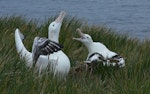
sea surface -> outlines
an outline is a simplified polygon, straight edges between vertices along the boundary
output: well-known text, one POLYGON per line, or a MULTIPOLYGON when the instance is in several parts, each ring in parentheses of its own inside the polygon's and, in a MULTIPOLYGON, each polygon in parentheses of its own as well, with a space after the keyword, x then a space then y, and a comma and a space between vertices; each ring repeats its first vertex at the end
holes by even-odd
POLYGON ((62 10, 66 11, 68 15, 72 16, 76 16, 78 18, 85 19, 88 23, 89 24, 100 25, 104 25, 115 30, 118 33, 123 33, 129 35, 129 37, 133 38, 137 38, 142 40, 146 38, 150 40, 150 0, 0 0, 0 17, 10 16, 15 15, 20 16, 20 15, 30 20, 33 19, 38 19, 41 23, 48 18, 57 14, 62 10))

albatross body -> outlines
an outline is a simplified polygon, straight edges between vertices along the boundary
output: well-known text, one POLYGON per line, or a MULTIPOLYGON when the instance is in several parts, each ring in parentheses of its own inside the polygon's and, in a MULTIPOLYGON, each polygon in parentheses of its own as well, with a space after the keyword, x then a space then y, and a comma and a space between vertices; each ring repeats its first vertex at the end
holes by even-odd
MULTIPOLYGON (((54 72, 54 75, 62 76, 66 76, 68 73, 70 69, 70 61, 66 54, 62 51, 60 45, 56 43, 59 43, 58 38, 59 38, 59 34, 63 19, 65 15, 65 12, 61 12, 58 18, 53 22, 49 25, 48 32, 48 39, 42 38, 36 37, 34 40, 33 46, 32 48, 32 52, 30 52, 25 48, 23 42, 22 44, 22 39, 23 41, 24 37, 22 33, 20 33, 19 29, 16 29, 15 34, 15 40, 17 52, 20 54, 20 58, 25 60, 26 64, 28 67, 32 67, 34 63, 35 62, 36 62, 35 67, 39 70, 39 74, 44 70, 50 65, 50 69, 54 72), (48 51, 45 54, 42 49, 41 52, 38 50, 42 45, 39 45, 35 51, 35 40, 37 40, 37 39, 45 41, 44 44, 44 46, 45 48, 42 47, 44 49, 48 51), (57 49, 52 50, 53 47, 57 49), (53 46, 51 44, 55 44, 53 46), (48 44, 49 46, 49 47, 47 46, 48 44), (46 42, 46 46, 45 44, 46 42), (50 47, 51 45, 52 47, 50 47)), ((40 43, 43 44, 43 43, 44 42, 40 43)), ((37 41, 36 42, 37 44, 37 41)))
POLYGON ((72 39, 77 40, 83 43, 87 48, 89 53, 88 52, 88 56, 85 62, 87 63, 91 63, 95 61, 102 61, 104 65, 111 65, 115 66, 118 65, 119 67, 123 67, 125 66, 125 62, 123 58, 121 56, 114 52, 109 50, 105 45, 99 42, 93 42, 93 41, 90 35, 82 33, 80 29, 77 29, 78 32, 81 37, 82 38, 74 38, 72 39))

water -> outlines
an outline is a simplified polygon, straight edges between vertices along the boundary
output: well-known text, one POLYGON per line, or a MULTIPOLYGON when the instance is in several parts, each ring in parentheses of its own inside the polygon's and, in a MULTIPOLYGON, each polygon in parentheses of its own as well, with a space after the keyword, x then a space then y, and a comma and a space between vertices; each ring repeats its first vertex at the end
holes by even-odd
POLYGON ((89 24, 94 24, 98 25, 101 24, 113 29, 120 33, 124 33, 129 35, 131 37, 136 38, 143 39, 147 38, 150 39, 150 0, 15 0, 0 0, 0 17, 5 16, 18 15, 22 15, 29 19, 37 19, 41 21, 41 22, 45 20, 44 19, 57 14, 62 10, 66 11, 68 15, 75 16, 79 18, 83 18, 86 19, 89 24))

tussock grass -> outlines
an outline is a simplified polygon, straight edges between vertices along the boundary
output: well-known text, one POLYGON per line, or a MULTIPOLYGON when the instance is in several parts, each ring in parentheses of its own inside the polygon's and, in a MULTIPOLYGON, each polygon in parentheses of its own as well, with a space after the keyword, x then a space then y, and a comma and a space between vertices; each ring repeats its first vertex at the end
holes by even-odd
POLYGON ((105 67, 101 66, 94 74, 88 74, 87 72, 77 73, 72 72, 67 76, 66 80, 61 80, 53 79, 50 73, 45 74, 41 77, 34 73, 33 69, 29 69, 25 66, 25 62, 19 60, 19 56, 16 51, 14 39, 14 31, 18 27, 25 36, 24 44, 27 49, 31 52, 33 40, 35 36, 42 36, 47 37, 48 31, 48 25, 52 22, 55 17, 51 17, 48 21, 43 24, 38 26, 36 21, 31 21, 27 22, 24 18, 12 16, 13 17, 0 17, 0 44, 1 42, 0 49, 0 92, 3 94, 35 94, 94 94, 149 94, 150 90, 150 53, 149 55, 150 47, 150 40, 145 40, 141 42, 136 39, 130 39, 125 35, 121 35, 117 34, 112 30, 104 26, 89 26, 84 24, 78 19, 74 17, 67 17, 63 22, 60 35, 60 40, 59 38, 60 43, 64 45, 64 52, 70 57, 72 68, 78 64, 77 62, 81 62, 85 60, 87 56, 87 49, 80 43, 71 39, 73 36, 77 36, 77 33, 75 32, 76 28, 82 27, 82 31, 91 35, 94 41, 99 41, 106 45, 109 49, 114 51, 120 54, 126 58, 126 64, 125 68, 121 68, 105 67))

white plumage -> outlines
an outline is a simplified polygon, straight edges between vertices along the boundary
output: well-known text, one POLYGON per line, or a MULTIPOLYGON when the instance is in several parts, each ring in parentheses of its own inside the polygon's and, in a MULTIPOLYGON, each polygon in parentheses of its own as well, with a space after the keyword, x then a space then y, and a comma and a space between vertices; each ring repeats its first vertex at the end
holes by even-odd
POLYGON ((125 66, 125 62, 123 58, 121 56, 114 52, 109 50, 105 45, 99 42, 93 42, 93 41, 90 35, 82 33, 80 29, 77 29, 78 32, 81 37, 79 38, 72 38, 79 41, 83 43, 87 48, 89 53, 88 54, 87 58, 85 62, 87 63, 91 63, 95 61, 102 61, 104 65, 111 65, 115 66, 118 65, 119 67, 123 67, 125 66))
MULTIPOLYGON (((57 52, 52 53, 54 54, 46 55, 40 55, 37 61, 35 66, 36 66, 39 71, 39 74, 41 74, 42 70, 43 70, 47 69, 48 65, 50 65, 50 69, 54 72, 54 75, 61 76, 65 76, 69 73, 70 67, 70 61, 66 54, 62 51, 61 50, 57 52)), ((24 35, 20 33, 19 29, 16 29, 15 34, 15 40, 17 52, 20 54, 20 58, 25 60, 26 64, 28 67, 32 67, 33 63, 33 59, 32 56, 33 54, 27 50, 24 46, 22 42, 23 36, 24 35)), ((65 15, 65 12, 62 11, 57 19, 49 25, 48 32, 48 39, 53 41, 59 43, 58 38, 59 38, 59 34, 63 19, 65 15)))

